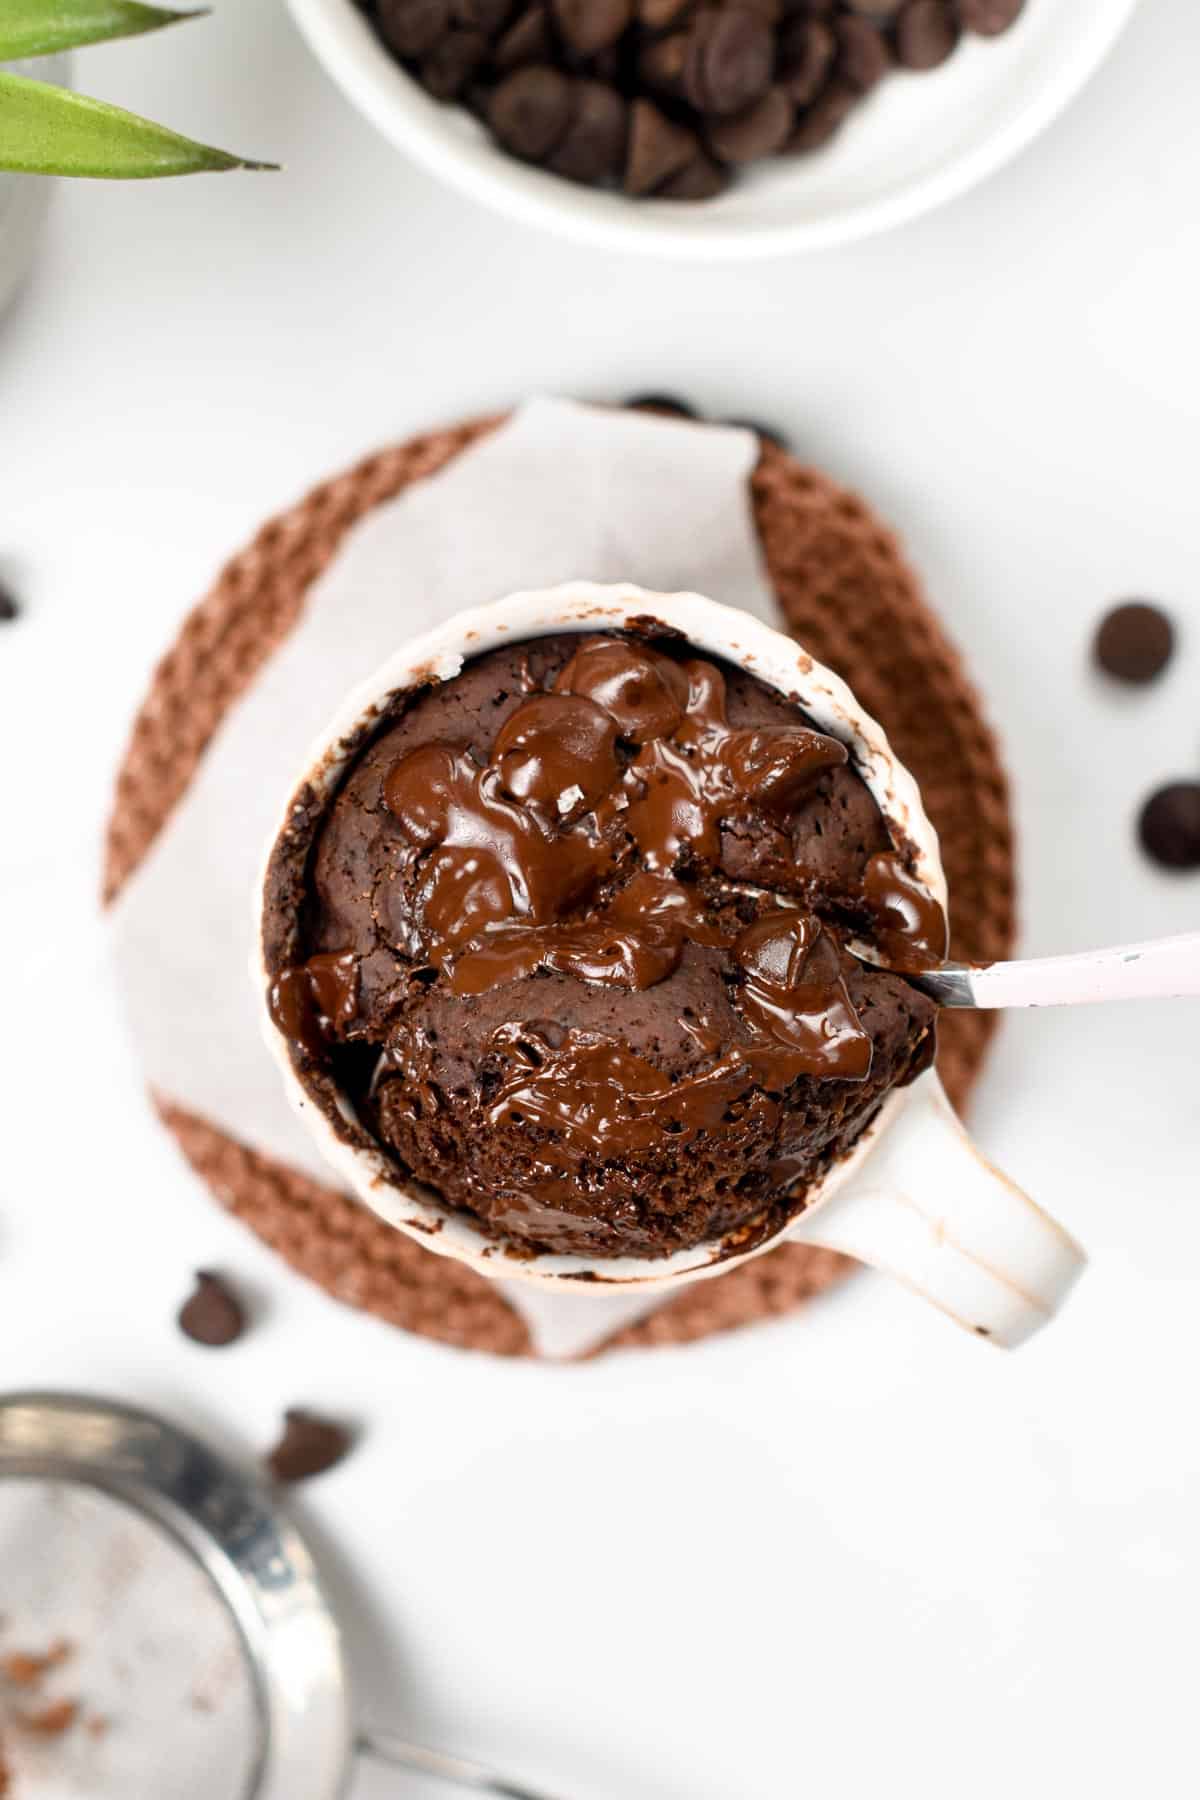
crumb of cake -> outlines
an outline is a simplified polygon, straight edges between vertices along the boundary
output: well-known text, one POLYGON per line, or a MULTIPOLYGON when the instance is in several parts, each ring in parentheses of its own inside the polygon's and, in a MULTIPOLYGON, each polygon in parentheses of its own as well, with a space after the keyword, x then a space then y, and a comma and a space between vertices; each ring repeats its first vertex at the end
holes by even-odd
POLYGON ((9 1685, 28 1688, 38 1686, 46 1675, 69 1659, 74 1648, 66 1639, 57 1639, 43 1652, 13 1651, 0 1658, 0 1674, 9 1685))
POLYGON ((75 1722, 79 1714, 79 1702, 64 1698, 49 1703, 35 1712, 24 1712, 17 1714, 18 1721, 25 1730, 41 1736, 56 1737, 63 1735, 75 1722))

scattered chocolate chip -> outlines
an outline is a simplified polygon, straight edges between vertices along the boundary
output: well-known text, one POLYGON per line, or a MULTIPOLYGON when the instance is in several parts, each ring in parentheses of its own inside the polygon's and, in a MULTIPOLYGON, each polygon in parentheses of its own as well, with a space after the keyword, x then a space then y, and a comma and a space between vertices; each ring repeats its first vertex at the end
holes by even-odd
POLYGON ((1011 27, 1023 10, 1025 0, 957 0, 958 13, 962 23, 968 30, 987 36, 998 35, 1011 27))
POLYGON ((379 0, 377 16, 380 33, 391 49, 400 57, 411 58, 425 55, 450 26, 450 0, 379 0))
POLYGON ((709 149, 722 161, 735 164, 750 162, 776 153, 790 137, 794 125, 795 111, 792 101, 782 87, 775 86, 743 112, 710 122, 707 132, 709 149))
POLYGON ((855 15, 847 15, 836 22, 834 30, 837 43, 838 67, 845 80, 861 93, 869 92, 886 74, 893 60, 884 34, 866 19, 855 15))
POLYGON ((665 182, 657 191, 659 197, 670 200, 682 200, 697 201, 713 198, 724 190, 729 178, 722 168, 701 152, 694 160, 665 182))
POLYGON ((649 412, 656 414, 690 420, 695 420, 698 416, 696 409, 673 395, 649 393, 628 398, 624 403, 627 408, 649 412))
POLYGON ((6 584, 0 581, 0 624, 13 622, 19 617, 20 608, 13 594, 6 584))
POLYGON ((959 26, 946 0, 909 0, 900 13, 896 23, 895 42, 897 60, 905 68, 916 71, 925 71, 937 67, 951 55, 959 40, 959 26))
POLYGON ((344 1426, 301 1409, 288 1409, 284 1416, 284 1429, 279 1441, 266 1459, 267 1468, 276 1481, 290 1484, 314 1477, 333 1467, 345 1457, 352 1445, 352 1435, 344 1426))
POLYGON ((566 75, 547 65, 533 65, 513 72, 492 92, 488 115, 493 131, 504 146, 520 158, 537 161, 548 155, 565 134, 571 115, 571 85, 566 75))
POLYGON ((578 182, 593 184, 618 173, 622 165, 627 129, 627 109, 624 100, 611 86, 597 81, 580 79, 575 86, 571 121, 564 137, 548 159, 547 168, 578 182))
POLYGON ((1131 601, 1119 605, 1108 612, 1100 624, 1094 641, 1093 652, 1096 663, 1107 673, 1127 683, 1142 684, 1149 682, 1165 668, 1171 657, 1174 645, 1174 633, 1171 621, 1161 609, 1147 602, 1131 601))
POLYGON ((497 71, 508 72, 527 65, 544 61, 549 57, 551 44, 548 22, 544 7, 537 5, 528 8, 517 17, 500 39, 495 47, 492 59, 497 71))
POLYGON ((1188 781, 1169 784, 1158 790, 1145 804, 1139 818, 1139 838, 1146 853, 1161 866, 1175 870, 1200 869, 1200 782, 1188 781))
POLYGON ((638 98, 630 107, 630 124, 624 183, 627 193, 642 194, 651 192, 691 162, 697 153, 697 142, 691 132, 669 120, 650 102, 638 98))
POLYGON ((183 1333, 196 1343, 211 1347, 227 1346, 241 1337, 246 1327, 245 1312, 238 1298, 222 1277, 212 1271, 198 1271, 194 1290, 178 1312, 178 1324, 183 1333))
POLYGON ((796 107, 806 107, 817 98, 832 68, 837 53, 837 43, 831 28, 820 20, 797 18, 790 21, 781 35, 779 46, 783 84, 796 107))

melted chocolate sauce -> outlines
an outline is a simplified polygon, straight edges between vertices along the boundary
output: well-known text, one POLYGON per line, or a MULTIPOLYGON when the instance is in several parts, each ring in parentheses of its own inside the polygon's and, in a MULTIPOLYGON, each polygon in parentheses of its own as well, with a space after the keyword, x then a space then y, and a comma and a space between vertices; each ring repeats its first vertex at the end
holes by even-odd
POLYGON ((917 974, 940 966, 946 960, 949 944, 947 920, 939 903, 917 879, 894 852, 872 856, 864 873, 864 899, 874 921, 874 936, 885 966, 904 973, 917 974))
MULTIPOLYGON (((534 926, 555 923, 586 902, 615 861, 612 849, 588 829, 556 831, 506 791, 503 770, 494 763, 479 765, 464 746, 426 745, 401 759, 390 770, 385 785, 384 800, 414 854, 419 883, 418 903, 429 961, 435 965, 491 927, 521 917, 534 926)), ((525 760, 524 775, 542 793, 553 787, 553 776, 534 753, 525 760)), ((525 703, 509 720, 509 729, 549 696, 540 696, 525 703)), ((508 731, 510 746, 518 734, 508 731)))
POLYGON ((779 1047, 771 1054, 770 1085, 781 1088, 800 1075, 863 1081, 870 1072, 873 1042, 859 1021, 847 990, 836 946, 813 914, 788 911, 768 913, 741 933, 732 951, 746 978, 738 996, 743 1017, 759 1033, 779 1047))
POLYGON ((318 954, 299 966, 284 970, 269 992, 271 1017, 283 1035, 316 1058, 323 1054, 328 1039, 351 1022, 356 1011, 359 981, 358 960, 353 952, 318 954))
POLYGON ((533 694, 507 718, 484 765, 452 745, 423 746, 393 764, 385 783, 385 802, 419 863, 417 900, 428 960, 447 969, 453 991, 472 995, 544 968, 639 989, 669 976, 687 940, 725 945, 729 933, 713 927, 696 892, 673 877, 682 859, 693 869, 714 869, 720 860, 720 824, 741 811, 786 812, 821 773, 848 760, 843 745, 802 725, 739 731, 726 722, 724 677, 713 664, 696 660, 679 664, 651 649, 614 639, 586 643, 559 673, 552 690, 533 694))
POLYGON ((703 1134, 716 1134, 753 1144, 775 1129, 780 1101, 760 1081, 761 1072, 735 1053, 723 1056, 707 1069, 675 1082, 622 1043, 596 1033, 569 1029, 558 1044, 526 1025, 510 1024, 494 1033, 493 1048, 503 1058, 506 1072, 499 1087, 481 1113, 491 1127, 531 1125, 529 1165, 501 1197, 500 1223, 506 1211, 521 1211, 527 1224, 532 1207, 537 1211, 538 1236, 553 1244, 555 1215, 570 1219, 581 1186, 602 1185, 605 1164, 616 1157, 626 1164, 661 1147, 665 1139, 681 1149, 703 1134))

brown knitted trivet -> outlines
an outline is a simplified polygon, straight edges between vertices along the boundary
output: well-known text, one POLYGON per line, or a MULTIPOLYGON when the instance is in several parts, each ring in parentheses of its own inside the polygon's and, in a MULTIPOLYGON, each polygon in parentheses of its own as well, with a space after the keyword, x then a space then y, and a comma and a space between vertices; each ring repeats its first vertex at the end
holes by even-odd
MULTIPOLYGON (((915 775, 941 839, 950 890, 955 954, 990 961, 1010 953, 1014 935, 1013 843, 1004 771, 973 691, 889 533, 860 500, 768 444, 751 482, 759 538, 787 629, 846 679, 915 775)), ((308 586, 329 563, 345 531, 374 506, 438 469, 500 422, 488 418, 425 435, 365 460, 266 525, 194 610, 155 675, 119 772, 106 846, 104 899, 114 899, 183 793, 220 719, 299 619, 308 586)), ((166 1097, 157 1096, 159 1110, 188 1160, 223 1204, 296 1268, 341 1300, 424 1336, 499 1354, 529 1353, 526 1327, 490 1283, 464 1266, 433 1255, 377 1219, 357 1202, 239 1144, 166 1097)), ((833 1253, 788 1244, 715 1280, 692 1284, 646 1320, 615 1335, 614 1346, 677 1344, 792 1309, 831 1285, 850 1265, 833 1253)), ((977 1074, 993 1022, 990 1014, 948 1013, 940 1023, 939 1069, 952 1099, 961 1107, 977 1074)))

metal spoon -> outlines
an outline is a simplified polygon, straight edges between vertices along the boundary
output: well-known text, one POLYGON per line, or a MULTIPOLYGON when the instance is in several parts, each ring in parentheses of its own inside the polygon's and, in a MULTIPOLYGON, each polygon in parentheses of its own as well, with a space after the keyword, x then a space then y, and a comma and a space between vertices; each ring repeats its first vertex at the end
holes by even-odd
MULTIPOLYGON (((1145 942, 1061 956, 977 965, 947 962, 925 972, 893 970, 945 1007, 988 1009, 1086 1004, 1112 1000, 1200 996, 1200 931, 1145 942)), ((879 967, 888 966, 870 945, 856 942, 851 948, 861 961, 879 967)))

